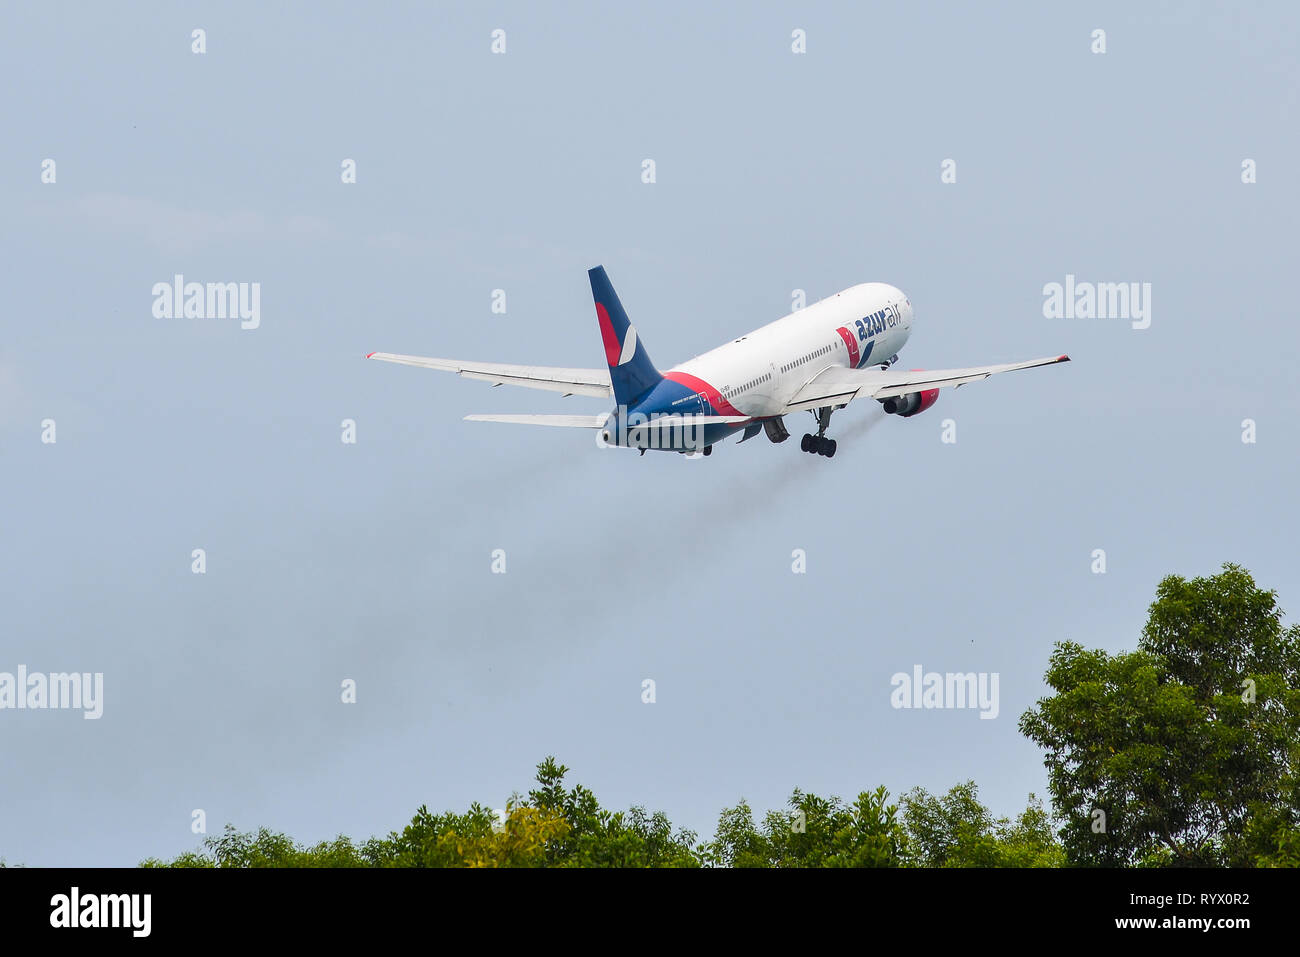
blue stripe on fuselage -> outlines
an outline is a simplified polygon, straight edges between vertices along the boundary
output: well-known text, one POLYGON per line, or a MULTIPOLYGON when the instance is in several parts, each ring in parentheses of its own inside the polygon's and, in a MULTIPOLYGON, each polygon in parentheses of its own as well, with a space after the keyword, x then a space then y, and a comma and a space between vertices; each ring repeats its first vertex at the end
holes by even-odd
POLYGON ((663 379, 657 384, 638 402, 628 409, 629 414, 639 413, 648 417, 652 415, 680 414, 684 415, 697 414, 714 415, 718 414, 708 401, 701 403, 699 394, 682 384, 669 379, 663 379))
MULTIPOLYGON (((644 398, 626 411, 628 416, 636 415, 644 416, 647 421, 653 416, 674 415, 722 415, 707 399, 701 402, 699 393, 693 391, 687 386, 669 379, 664 379, 650 390, 644 398)), ((744 425, 711 424, 701 427, 701 445, 711 445, 745 428, 744 425)), ((605 426, 623 438, 624 423, 619 420, 619 410, 616 409, 605 426)), ((673 429, 674 438, 680 439, 681 429, 673 429)), ((670 448, 662 450, 674 451, 670 448)))

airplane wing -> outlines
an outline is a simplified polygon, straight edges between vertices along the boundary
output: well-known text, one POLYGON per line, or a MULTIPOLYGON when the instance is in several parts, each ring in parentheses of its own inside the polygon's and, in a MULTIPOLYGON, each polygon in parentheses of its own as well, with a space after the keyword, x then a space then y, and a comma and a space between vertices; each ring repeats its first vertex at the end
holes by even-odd
POLYGON ((804 385, 778 414, 784 414, 827 406, 843 405, 856 398, 882 399, 947 387, 955 387, 987 378, 994 374, 1070 361, 1068 356, 1062 355, 1006 364, 973 367, 960 369, 905 371, 891 369, 883 370, 874 366, 858 370, 836 367, 828 368, 804 385))
POLYGON ((531 388, 560 392, 566 395, 576 394, 605 398, 613 395, 609 375, 606 369, 588 369, 564 368, 467 361, 375 352, 368 354, 367 358, 438 370, 455 372, 464 377, 489 382, 495 385, 507 384, 531 388))

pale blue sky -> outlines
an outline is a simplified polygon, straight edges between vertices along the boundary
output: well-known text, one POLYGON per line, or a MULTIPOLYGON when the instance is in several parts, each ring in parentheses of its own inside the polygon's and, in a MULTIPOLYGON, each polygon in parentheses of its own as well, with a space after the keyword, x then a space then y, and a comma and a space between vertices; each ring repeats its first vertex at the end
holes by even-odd
POLYGON ((306 841, 400 830, 416 807, 500 806, 553 753, 609 807, 643 803, 708 836, 720 809, 744 796, 759 810, 781 805, 793 787, 848 796, 878 786, 940 790, 972 777, 996 813, 1013 813, 1046 784, 1039 750, 1016 732, 1017 716, 1037 698, 1053 641, 1131 649, 1160 576, 1206 574, 1237 560, 1300 611, 1295 551, 1297 112, 1295 5, 1027 4, 989 11, 963 5, 304 5, 137 6, 6 5, 1 16, 0 278, 7 293, 0 361, 0 670, 104 671, 104 716, 0 711, 0 856, 32 865, 122 865, 195 847, 189 813, 203 807, 210 826, 275 827, 306 841), (909 294, 918 320, 903 363, 932 369, 1069 352, 1074 362, 946 391, 925 415, 861 430, 871 408, 837 414, 838 456, 826 461, 787 443, 719 447, 708 461, 595 450, 588 435, 462 422, 468 412, 603 412, 605 402, 500 388, 362 360, 372 350, 590 367, 603 355, 584 270, 602 263, 661 369, 788 312, 794 288, 815 299, 861 281, 890 281, 909 294), (262 283, 262 327, 151 317, 151 286, 179 272, 194 280, 262 283), (1001 712, 892 710, 889 677, 913 668, 1000 673, 1001 712), (1153 324, 1043 318, 1041 288, 1065 278, 1153 284, 1153 324), (358 705, 338 702, 343 678, 358 681, 358 705), (338 182, 343 158, 357 159, 358 184, 338 182), (507 315, 489 312, 491 289, 507 290, 507 315), (357 420, 358 444, 340 443, 341 419, 357 420), (1109 573, 1090 574, 1092 549, 1107 550, 1109 573), (207 29, 207 54, 190 53, 192 28, 207 29), (791 55, 792 29, 807 30, 808 54, 791 55), (1089 53, 1092 29, 1106 29, 1108 53, 1089 53), (189 573, 195 547, 207 549, 207 575, 189 573), (507 550, 507 575, 489 573, 494 548, 507 550), (957 160, 958 183, 940 184, 941 161, 957 160), (507 55, 488 52, 496 27, 507 30, 507 55), (57 445, 39 442, 45 417, 57 420, 57 445), (940 443, 942 419, 956 419, 958 443, 940 443), (1259 183, 1240 183, 1245 157, 1257 160, 1259 183), (790 573, 794 548, 807 550, 808 574, 790 573), (57 160, 57 184, 39 182, 44 158, 57 160), (1245 417, 1258 421, 1258 443, 1240 442, 1245 417), (639 182, 645 157, 657 161, 657 184, 639 182), (645 677, 657 681, 657 704, 640 702, 645 677))

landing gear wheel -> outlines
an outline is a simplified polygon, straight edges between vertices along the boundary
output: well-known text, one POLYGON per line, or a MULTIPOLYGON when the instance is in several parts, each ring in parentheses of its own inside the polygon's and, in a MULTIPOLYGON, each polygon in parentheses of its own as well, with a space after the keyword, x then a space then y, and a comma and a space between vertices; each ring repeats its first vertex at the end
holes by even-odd
POLYGON ((801 446, 803 451, 821 455, 827 457, 832 457, 836 449, 836 441, 826 437, 825 433, 830 423, 831 416, 836 407, 822 407, 814 412, 818 427, 816 434, 805 434, 802 441, 801 446))
POLYGON ((707 457, 712 454, 713 446, 711 445, 706 445, 703 450, 703 455, 707 457))

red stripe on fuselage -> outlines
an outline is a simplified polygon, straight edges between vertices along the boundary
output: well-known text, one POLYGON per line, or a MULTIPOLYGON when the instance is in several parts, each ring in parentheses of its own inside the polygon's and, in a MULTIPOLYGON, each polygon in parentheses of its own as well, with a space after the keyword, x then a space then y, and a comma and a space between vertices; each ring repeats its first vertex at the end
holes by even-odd
POLYGON ((746 415, 734 407, 722 397, 719 391, 703 380, 689 374, 677 371, 664 372, 664 378, 678 383, 688 388, 695 393, 704 395, 709 403, 719 414, 739 416, 746 415))
POLYGON ((856 336, 845 327, 841 327, 836 330, 846 344, 849 356, 850 368, 856 369, 858 365, 860 356, 856 336))

